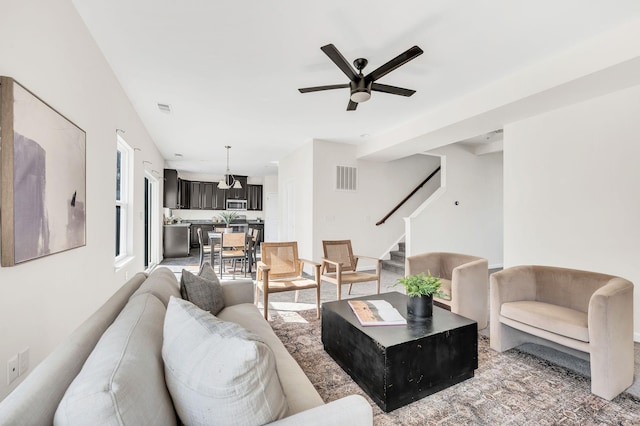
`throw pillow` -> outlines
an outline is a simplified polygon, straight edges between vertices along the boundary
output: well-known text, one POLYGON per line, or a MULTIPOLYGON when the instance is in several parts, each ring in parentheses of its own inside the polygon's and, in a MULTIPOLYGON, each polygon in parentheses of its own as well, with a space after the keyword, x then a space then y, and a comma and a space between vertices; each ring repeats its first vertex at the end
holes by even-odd
POLYGON ((181 280, 180 291, 183 298, 193 303, 202 309, 208 311, 214 315, 218 314, 224 307, 224 300, 223 291, 219 281, 210 265, 207 270, 206 263, 203 267, 203 272, 202 276, 197 276, 188 271, 183 268, 181 280))
POLYGON ((165 364, 165 379, 177 413, 184 424, 193 425, 261 425, 284 417, 289 409, 277 373, 274 354, 269 346, 247 330, 235 323, 223 321, 189 302, 175 298, 170 299, 164 325, 164 337, 162 353, 165 364))
POLYGON ((165 384, 164 368, 161 355, 163 335, 163 320, 166 312, 164 304, 150 293, 133 298, 128 302, 111 326, 105 331, 83 366, 80 372, 66 391, 56 411, 53 424, 57 426, 82 424, 91 425, 176 425, 176 419, 173 404, 165 384))

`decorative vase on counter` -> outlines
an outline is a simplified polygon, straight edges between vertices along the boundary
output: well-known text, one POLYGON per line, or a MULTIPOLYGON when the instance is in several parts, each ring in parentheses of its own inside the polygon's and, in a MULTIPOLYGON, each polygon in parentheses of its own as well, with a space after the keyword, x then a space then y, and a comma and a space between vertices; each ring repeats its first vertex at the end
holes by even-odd
POLYGON ((423 319, 432 317, 433 313, 433 295, 423 295, 419 296, 408 297, 407 302, 407 311, 408 315, 419 319, 423 319))

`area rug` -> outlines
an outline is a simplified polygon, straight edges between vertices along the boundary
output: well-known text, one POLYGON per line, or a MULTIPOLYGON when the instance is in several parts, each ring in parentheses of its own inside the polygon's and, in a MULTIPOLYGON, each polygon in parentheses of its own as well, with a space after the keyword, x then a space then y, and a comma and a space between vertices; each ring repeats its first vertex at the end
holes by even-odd
POLYGON ((273 312, 272 328, 304 371, 326 403, 351 394, 361 394, 372 404, 375 425, 614 425, 640 425, 640 400, 626 393, 621 394, 612 401, 607 401, 591 394, 589 379, 563 368, 515 349, 501 353, 489 349, 489 338, 479 335, 478 349, 479 365, 474 377, 444 390, 389 413, 384 413, 332 359, 324 350, 321 341, 321 321, 315 319, 315 310, 298 312, 273 312))

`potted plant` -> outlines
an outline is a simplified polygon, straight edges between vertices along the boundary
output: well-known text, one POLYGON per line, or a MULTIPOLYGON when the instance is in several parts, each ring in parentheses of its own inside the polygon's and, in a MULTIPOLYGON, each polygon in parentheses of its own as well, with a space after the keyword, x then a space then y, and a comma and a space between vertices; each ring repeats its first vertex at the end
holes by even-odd
POLYGON ((441 285, 440 277, 432 276, 429 270, 427 274, 422 273, 403 277, 398 279, 395 285, 400 284, 404 286, 408 296, 407 305, 407 312, 411 317, 418 318, 427 318, 432 316, 433 306, 433 295, 440 297, 444 295, 440 289, 441 285))
POLYGON ((230 226, 233 220, 237 218, 238 217, 238 213, 234 211, 229 211, 231 212, 222 212, 218 214, 218 218, 219 218, 226 224, 225 231, 227 233, 232 232, 233 228, 230 226))

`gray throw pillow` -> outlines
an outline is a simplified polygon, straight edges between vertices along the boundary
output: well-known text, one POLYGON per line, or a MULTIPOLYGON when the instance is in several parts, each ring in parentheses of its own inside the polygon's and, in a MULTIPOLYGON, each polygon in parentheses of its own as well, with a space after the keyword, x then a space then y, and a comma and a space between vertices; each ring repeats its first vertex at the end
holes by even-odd
POLYGON ((183 268, 181 280, 180 291, 183 298, 193 303, 201 309, 208 311, 214 315, 218 314, 225 306, 224 304, 223 291, 219 281, 215 275, 211 266, 207 270, 206 263, 203 267, 204 272, 201 276, 197 276, 188 271, 183 268), (216 279, 209 279, 206 277, 211 277, 216 279))

